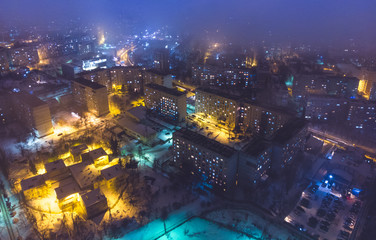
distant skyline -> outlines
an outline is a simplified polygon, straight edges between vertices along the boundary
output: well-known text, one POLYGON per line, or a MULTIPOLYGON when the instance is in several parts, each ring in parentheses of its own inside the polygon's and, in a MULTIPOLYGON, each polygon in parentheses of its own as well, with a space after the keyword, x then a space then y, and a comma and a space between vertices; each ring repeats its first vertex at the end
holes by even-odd
POLYGON ((296 0, 239 0, 235 1, 213 0, 192 0, 188 1, 170 0, 155 1, 151 0, 124 1, 118 0, 105 1, 101 0, 81 0, 77 1, 71 0, 58 1, 44 0, 3 0, 0 4, 0 21, 5 24, 25 25, 34 24, 43 26, 52 21, 62 22, 79 17, 85 23, 92 23, 110 28, 117 19, 121 16, 129 17, 141 22, 148 26, 155 27, 168 25, 180 32, 187 32, 200 35, 205 34, 219 38, 223 37, 236 41, 262 40, 269 36, 275 42, 301 41, 325 44, 343 44, 351 38, 362 44, 370 45, 376 41, 376 1, 366 0, 353 1, 349 0, 325 0, 308 1, 296 0))

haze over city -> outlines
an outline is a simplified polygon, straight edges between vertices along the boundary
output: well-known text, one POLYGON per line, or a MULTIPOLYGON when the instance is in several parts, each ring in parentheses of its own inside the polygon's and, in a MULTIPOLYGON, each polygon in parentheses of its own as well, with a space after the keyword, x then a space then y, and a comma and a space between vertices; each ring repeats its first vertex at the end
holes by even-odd
POLYGON ((376 1, 320 0, 313 1, 291 0, 192 0, 188 1, 168 0, 109 1, 99 0, 62 1, 34 0, 0 1, 0 239, 13 240, 66 239, 77 240, 85 239, 202 240, 262 239, 285 240, 373 240, 376 232, 376 1))

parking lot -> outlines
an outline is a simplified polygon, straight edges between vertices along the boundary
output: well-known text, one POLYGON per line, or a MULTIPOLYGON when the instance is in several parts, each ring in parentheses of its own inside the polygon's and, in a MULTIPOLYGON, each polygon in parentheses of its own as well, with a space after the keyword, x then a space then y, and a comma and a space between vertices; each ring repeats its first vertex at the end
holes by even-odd
POLYGON ((311 184, 302 194, 298 203, 294 209, 285 219, 285 221, 290 223, 301 231, 303 231, 317 239, 332 239, 345 240, 350 239, 351 234, 358 218, 358 215, 362 206, 362 202, 358 198, 351 194, 350 197, 345 198, 330 189, 331 186, 321 182, 317 182, 311 184))

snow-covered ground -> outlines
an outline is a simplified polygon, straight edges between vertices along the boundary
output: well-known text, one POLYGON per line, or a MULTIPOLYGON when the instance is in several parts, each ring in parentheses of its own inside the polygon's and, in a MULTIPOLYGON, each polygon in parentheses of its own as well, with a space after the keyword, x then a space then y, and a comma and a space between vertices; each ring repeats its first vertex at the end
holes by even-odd
POLYGON ((234 231, 232 231, 217 224, 204 219, 198 218, 193 218, 191 220, 176 228, 175 229, 159 238, 159 240, 205 240, 209 239, 224 240, 244 240, 257 239, 249 237, 244 234, 234 231))

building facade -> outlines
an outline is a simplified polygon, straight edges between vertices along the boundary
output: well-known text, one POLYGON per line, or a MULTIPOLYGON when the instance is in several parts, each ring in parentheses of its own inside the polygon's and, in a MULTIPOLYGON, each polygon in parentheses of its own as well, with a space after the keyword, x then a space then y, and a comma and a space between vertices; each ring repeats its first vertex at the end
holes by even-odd
POLYGON ((238 155, 234 149, 194 132, 189 130, 180 130, 173 133, 173 163, 183 171, 190 173, 196 176, 206 188, 218 191, 223 193, 232 189, 235 184, 235 180, 237 167, 237 161, 238 155))
POLYGON ((145 105, 148 110, 166 119, 173 121, 184 121, 186 116, 187 108, 186 98, 186 94, 178 91, 179 90, 169 88, 156 84, 146 84, 145 87, 145 105))
POLYGON ((106 87, 97 83, 81 78, 73 80, 73 92, 74 98, 76 103, 81 106, 86 110, 92 113, 98 117, 105 115, 109 113, 109 108, 107 91, 106 87))

